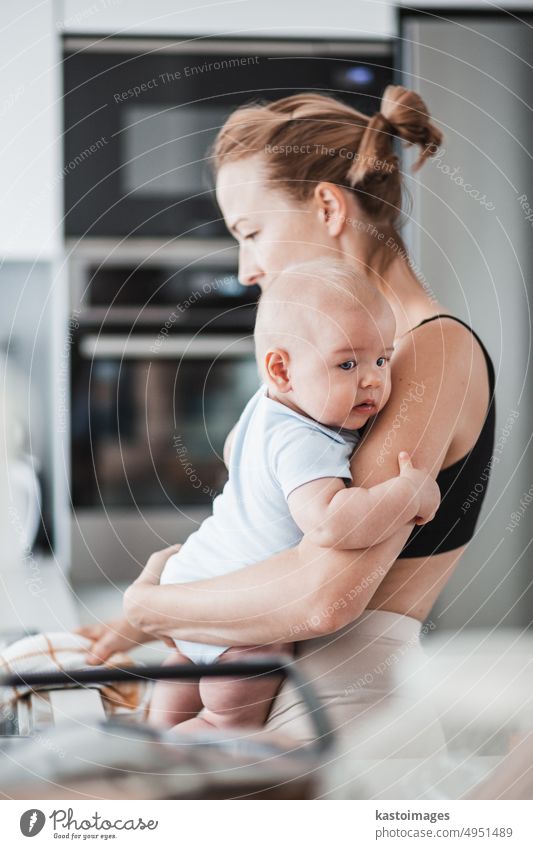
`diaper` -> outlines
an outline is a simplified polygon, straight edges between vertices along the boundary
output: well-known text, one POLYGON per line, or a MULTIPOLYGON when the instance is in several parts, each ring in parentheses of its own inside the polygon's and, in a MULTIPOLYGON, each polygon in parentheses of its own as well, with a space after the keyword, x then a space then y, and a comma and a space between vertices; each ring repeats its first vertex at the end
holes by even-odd
POLYGON ((229 647, 192 642, 180 640, 176 640, 176 646, 180 652, 196 664, 209 663, 215 662, 229 647))

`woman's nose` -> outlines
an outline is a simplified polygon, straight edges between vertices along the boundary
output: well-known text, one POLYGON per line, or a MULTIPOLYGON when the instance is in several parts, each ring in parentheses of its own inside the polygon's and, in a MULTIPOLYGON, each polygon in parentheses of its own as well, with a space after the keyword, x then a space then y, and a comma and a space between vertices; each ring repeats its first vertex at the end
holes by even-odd
POLYGON ((259 267, 257 263, 253 261, 251 257, 243 255, 242 250, 239 255, 239 265, 238 276, 240 283, 244 286, 251 286, 255 284, 260 284, 261 279, 264 275, 264 273, 259 267))

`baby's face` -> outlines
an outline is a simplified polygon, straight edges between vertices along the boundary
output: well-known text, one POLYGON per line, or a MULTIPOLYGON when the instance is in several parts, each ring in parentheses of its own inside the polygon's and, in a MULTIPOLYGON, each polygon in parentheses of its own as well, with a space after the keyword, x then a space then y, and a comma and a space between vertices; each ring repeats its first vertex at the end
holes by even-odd
POLYGON ((300 346, 292 353, 289 366, 291 391, 290 400, 306 415, 327 426, 338 428, 359 429, 386 404, 391 392, 390 361, 394 346, 395 320, 392 312, 387 304, 377 315, 370 315, 362 310, 349 310, 332 321, 326 315, 313 341, 300 346))

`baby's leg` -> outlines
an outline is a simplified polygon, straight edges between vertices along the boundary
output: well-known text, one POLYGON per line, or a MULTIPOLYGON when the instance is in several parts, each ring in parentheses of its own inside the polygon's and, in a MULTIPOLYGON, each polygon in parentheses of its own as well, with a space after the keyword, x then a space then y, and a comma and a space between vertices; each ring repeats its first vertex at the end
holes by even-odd
MULTIPOLYGON (((172 680, 158 680, 155 685, 149 707, 148 724, 159 729, 165 729, 196 716, 202 707, 198 681, 172 680)), ((191 664, 190 660, 178 651, 174 651, 163 663, 163 666, 182 664, 191 664)))
MULTIPOLYGON (((178 728, 178 732, 194 732, 215 728, 222 729, 232 727, 261 727, 267 719, 274 698, 283 680, 283 675, 245 677, 207 678, 200 679, 200 694, 204 708, 199 716, 181 723, 178 728)), ((220 656, 219 663, 251 660, 257 655, 278 654, 283 653, 293 655, 293 644, 276 644, 267 646, 231 647, 220 656)))

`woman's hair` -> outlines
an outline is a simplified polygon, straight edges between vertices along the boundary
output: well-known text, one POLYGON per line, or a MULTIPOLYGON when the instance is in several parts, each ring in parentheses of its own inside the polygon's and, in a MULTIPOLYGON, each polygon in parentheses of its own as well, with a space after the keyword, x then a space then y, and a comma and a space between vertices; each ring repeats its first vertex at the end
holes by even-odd
POLYGON ((431 121, 426 105, 418 94, 401 86, 390 85, 384 91, 380 110, 372 118, 331 97, 318 94, 299 94, 268 103, 243 106, 233 112, 219 132, 213 148, 213 160, 215 175, 225 162, 237 160, 260 153, 264 156, 267 177, 296 199, 305 200, 311 197, 318 181, 328 181, 355 192, 362 211, 373 221, 395 227, 401 212, 402 200, 402 185, 398 157, 394 150, 394 139, 398 138, 410 145, 419 145, 420 154, 412 169, 417 171, 426 158, 436 153, 442 141, 442 133, 431 121))

